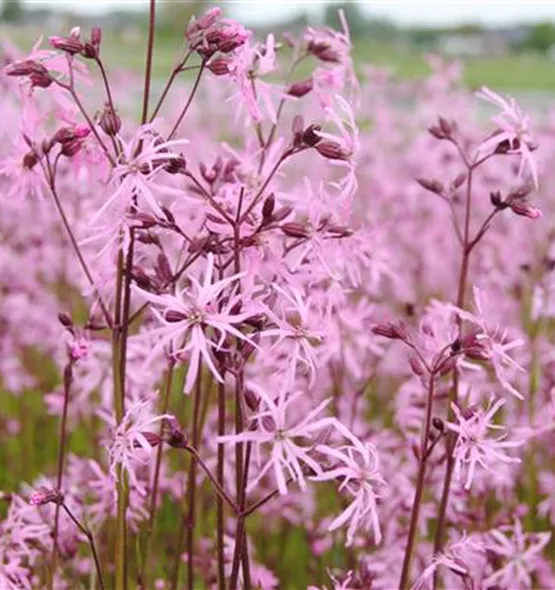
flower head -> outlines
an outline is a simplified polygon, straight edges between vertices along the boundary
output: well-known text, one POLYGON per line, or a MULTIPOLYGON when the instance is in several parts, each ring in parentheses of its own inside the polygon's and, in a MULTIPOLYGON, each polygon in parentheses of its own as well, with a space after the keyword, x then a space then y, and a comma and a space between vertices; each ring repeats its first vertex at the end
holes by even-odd
POLYGON ((490 153, 494 150, 522 155, 519 176, 523 171, 525 166, 527 166, 536 187, 538 186, 538 173, 536 164, 532 155, 535 144, 533 143, 529 124, 529 116, 525 115, 512 97, 504 98, 487 88, 483 86, 477 93, 478 97, 483 98, 501 109, 501 113, 491 118, 497 124, 498 129, 493 135, 480 144, 479 148, 480 152, 490 153))
POLYGON ((470 489, 477 465, 486 469, 494 469, 498 462, 511 463, 519 463, 520 459, 505 454, 505 449, 518 447, 523 443, 519 441, 504 441, 505 435, 494 439, 488 436, 490 430, 504 428, 492 423, 493 416, 505 404, 505 400, 500 399, 495 402, 491 398, 486 409, 480 409, 464 414, 456 404, 450 404, 457 419, 457 423, 446 422, 446 428, 459 435, 453 453, 455 460, 455 474, 460 478, 462 471, 466 471, 465 489, 470 489))

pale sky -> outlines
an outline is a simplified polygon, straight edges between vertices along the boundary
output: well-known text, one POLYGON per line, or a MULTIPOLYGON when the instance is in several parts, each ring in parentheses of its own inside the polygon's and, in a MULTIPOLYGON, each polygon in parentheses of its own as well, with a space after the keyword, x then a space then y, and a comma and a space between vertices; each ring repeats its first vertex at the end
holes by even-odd
MULTIPOLYGON (((390 19, 400 25, 440 25, 464 22, 478 22, 486 24, 509 24, 547 20, 555 22, 555 0, 360 0, 359 4, 367 14, 390 19)), ((321 11, 325 2, 321 0, 226 0, 219 3, 227 6, 232 14, 246 24, 255 24, 286 19, 299 13, 301 9, 317 14, 321 11)), ((100 13, 115 9, 145 9, 148 5, 148 0, 28 0, 24 3, 29 7, 50 7, 77 10, 90 13, 100 13)), ((184 0, 165 0, 179 2, 184 0)))

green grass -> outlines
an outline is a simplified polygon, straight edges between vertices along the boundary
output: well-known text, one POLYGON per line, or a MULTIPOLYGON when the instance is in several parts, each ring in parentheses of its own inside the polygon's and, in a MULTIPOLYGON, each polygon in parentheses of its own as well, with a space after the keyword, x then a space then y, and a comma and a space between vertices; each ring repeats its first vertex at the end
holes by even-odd
MULTIPOLYGON (((471 88, 485 84, 493 88, 506 90, 555 91, 555 61, 538 54, 523 54, 464 59, 464 81, 471 88)), ((389 68, 400 78, 413 79, 424 78, 430 71, 426 58, 427 51, 410 46, 396 45, 370 39, 355 39, 353 55, 356 67, 361 73, 365 64, 389 68)), ((113 32, 106 32, 103 37, 102 52, 109 71, 122 68, 140 73, 144 70, 146 38, 145 34, 138 33, 125 39, 122 46, 121 36, 113 32)), ((183 39, 178 36, 159 35, 156 42, 153 73, 156 78, 163 79, 168 75, 181 52, 183 39)), ((0 38, 8 39, 25 50, 30 49, 34 42, 43 32, 36 28, 20 27, 0 30, 0 38)), ((57 31, 44 31, 45 38, 57 31)), ((308 68, 302 68, 300 73, 309 73, 308 68)))

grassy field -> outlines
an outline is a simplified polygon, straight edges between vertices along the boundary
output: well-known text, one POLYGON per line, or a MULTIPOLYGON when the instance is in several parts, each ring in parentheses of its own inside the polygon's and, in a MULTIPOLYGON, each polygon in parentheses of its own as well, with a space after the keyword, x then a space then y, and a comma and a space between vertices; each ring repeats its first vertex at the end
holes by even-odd
MULTIPOLYGON (((471 88, 486 84, 491 87, 504 90, 555 91, 555 61, 538 54, 510 54, 512 55, 465 59, 464 79, 467 85, 471 88)), ((424 77, 429 71, 425 52, 414 47, 400 46, 361 38, 354 41, 354 59, 358 70, 362 71, 364 64, 390 68, 399 77, 412 79, 424 77)), ((125 37, 122 42, 122 37, 112 32, 104 35, 103 44, 103 53, 109 67, 119 67, 139 72, 144 68, 144 59, 146 39, 139 34, 125 37)), ((166 76, 179 55, 183 40, 178 37, 160 36, 157 40, 155 51, 154 76, 161 78, 166 76)), ((0 29, 0 38, 9 40, 24 50, 28 50, 41 33, 38 29, 24 28, 0 29)), ((44 31, 45 36, 56 31, 44 31)))

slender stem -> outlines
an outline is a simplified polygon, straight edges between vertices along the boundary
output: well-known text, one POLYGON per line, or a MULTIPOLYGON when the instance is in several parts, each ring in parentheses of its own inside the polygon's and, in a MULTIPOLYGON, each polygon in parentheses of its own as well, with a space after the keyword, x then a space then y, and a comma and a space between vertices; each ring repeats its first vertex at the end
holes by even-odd
MULTIPOLYGON (((152 490, 150 498, 149 517, 146 533, 144 556, 140 575, 143 585, 148 588, 150 579, 151 569, 150 557, 152 537, 155 525, 157 500, 158 494, 160 473, 161 469, 163 445, 159 443, 157 451, 152 490)), ((160 410, 163 415, 167 414, 171 395, 173 377, 175 364, 175 360, 169 356, 168 363, 165 375, 162 397, 162 401, 160 410)), ((164 425, 160 425, 160 432, 162 432, 164 425)))
POLYGON ((241 222, 245 220, 249 214, 261 199, 265 190, 280 166, 289 156, 293 154, 293 149, 288 149, 282 154, 270 172, 268 176, 249 205, 244 212, 241 217, 241 222))
POLYGON ((152 122, 158 113, 169 92, 170 89, 175 79, 180 72, 183 71, 183 67, 193 53, 190 49, 185 56, 177 66, 175 66, 168 80, 156 105, 149 119, 149 122, 152 122))
POLYGON ((432 421, 432 410, 434 391, 434 382, 435 374, 431 373, 429 379, 425 423, 422 430, 419 463, 419 467, 415 494, 411 514, 407 544, 404 557, 401 578, 399 585, 399 590, 404 590, 408 587, 411 562, 418 523, 419 512, 424 488, 426 467, 428 458, 427 447, 432 421))
MULTIPOLYGON (((267 139, 266 139, 259 164, 258 173, 260 174, 263 168, 268 150, 274 139, 278 124, 286 101, 285 97, 282 97, 277 109, 275 121, 271 128, 267 139)), ((296 68, 307 55, 306 53, 296 58, 293 61, 284 85, 284 90, 286 90, 290 83, 296 68)))
MULTIPOLYGON (((62 417, 60 427, 57 473, 57 481, 56 488, 61 491, 62 485, 65 457, 67 436, 67 417, 69 402, 70 390, 73 378, 73 366, 74 362, 71 358, 64 369, 63 382, 64 395, 62 417)), ((53 589, 55 574, 57 568, 58 554, 58 542, 59 522, 60 504, 56 504, 53 534, 53 543, 51 561, 51 576, 49 580, 49 589, 53 589)))
POLYGON ((183 503, 183 511, 176 547, 176 556, 173 569, 171 589, 176 590, 178 585, 182 548, 185 540, 187 545, 188 563, 187 586, 189 590, 194 590, 193 546, 194 536, 194 524, 196 493, 196 468, 197 462, 202 465, 198 454, 193 451, 197 448, 200 435, 199 421, 202 389, 202 363, 200 358, 193 400, 193 409, 191 419, 192 445, 185 448, 191 453, 187 483, 187 493, 183 503))
POLYGON ((99 290, 79 246, 64 210, 55 186, 55 179, 53 175, 43 168, 48 179, 49 187, 57 209, 65 229, 87 279, 93 290, 106 322, 109 327, 113 326, 112 318, 102 298, 99 290))
POLYGON ((212 474, 206 464, 200 457, 197 450, 188 445, 184 449, 191 454, 203 470, 214 487, 219 499, 226 502, 228 504, 235 514, 239 514, 239 510, 237 505, 223 487, 212 474))
POLYGON ((99 559, 95 544, 94 537, 92 533, 88 527, 80 522, 72 513, 65 503, 62 503, 62 507, 69 517, 87 538, 93 557, 97 574, 100 590, 105 590, 105 586, 99 559))
MULTIPOLYGON (((187 539, 188 571, 187 584, 188 590, 194 590, 194 540, 195 518, 196 496, 196 478, 197 458, 193 453, 191 460, 188 480, 189 484, 187 524, 187 539)), ((202 390, 202 383, 201 362, 199 358, 199 364, 195 389, 193 408, 192 446, 197 449, 199 441, 199 424, 200 406, 202 390)))
POLYGON ((195 94, 198 88, 205 66, 206 61, 203 61, 195 79, 192 90, 186 103, 180 115, 174 125, 168 137, 168 141, 172 139, 186 114, 191 104, 195 94))
POLYGON ((155 33, 155 18, 156 0, 150 0, 149 11, 148 45, 147 50, 143 99, 143 107, 141 120, 141 124, 145 124, 148 116, 148 108, 150 92, 153 53, 155 33))
MULTIPOLYGON (((225 590, 225 567, 224 544, 224 508, 222 499, 218 496, 217 503, 217 551, 218 573, 218 590, 225 590)), ((225 435, 225 387, 223 382, 218 384, 218 435, 221 436, 225 435)), ((219 442, 217 448, 217 480, 219 485, 223 487, 224 481, 224 444, 219 442)))
MULTIPOLYGON (((469 167, 467 181, 464 233, 463 253, 459 278, 457 298, 457 308, 464 308, 469 265, 470 253, 475 244, 470 242, 470 226, 472 195, 472 183, 474 167, 469 167)), ((453 455, 453 451, 456 438, 451 432, 446 438, 447 454, 447 461, 443 488, 440 502, 436 532, 434 542, 434 553, 438 553, 442 550, 448 501, 455 461, 453 455)), ((450 403, 457 403, 458 397, 459 375, 456 366, 453 372, 453 382, 449 398, 450 403)), ((462 327, 462 320, 459 315, 457 319, 460 334, 462 327)), ((449 409, 449 418, 453 419, 451 405, 449 409)))
MULTIPOLYGON (((123 252, 120 248, 118 255, 117 268, 114 327, 112 333, 112 355, 114 408, 118 425, 123 418, 125 409, 124 388, 123 390, 124 376, 121 372, 123 367, 121 360, 121 305, 124 268, 123 252)), ((117 485, 117 513, 115 559, 115 585, 118 589, 127 590, 127 549, 126 526, 127 490, 123 469, 119 471, 117 485)))

